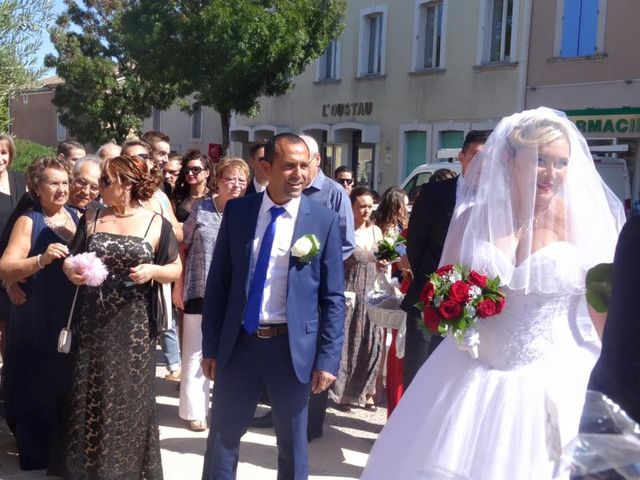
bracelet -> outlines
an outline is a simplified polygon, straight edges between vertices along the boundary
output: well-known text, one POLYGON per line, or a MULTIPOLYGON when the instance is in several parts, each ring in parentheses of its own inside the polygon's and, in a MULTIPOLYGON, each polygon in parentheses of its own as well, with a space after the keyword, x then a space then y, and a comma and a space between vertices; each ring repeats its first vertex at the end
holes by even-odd
POLYGON ((40 270, 44 269, 44 267, 41 263, 40 260, 41 258, 41 254, 38 254, 36 257, 36 261, 38 266, 40 270))

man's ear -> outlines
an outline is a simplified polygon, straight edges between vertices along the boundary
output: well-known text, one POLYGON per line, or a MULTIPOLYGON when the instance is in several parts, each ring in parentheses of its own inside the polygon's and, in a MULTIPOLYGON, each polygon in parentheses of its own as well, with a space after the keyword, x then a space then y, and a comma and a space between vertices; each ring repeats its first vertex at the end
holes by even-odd
POLYGON ((262 168, 266 176, 270 179, 272 171, 272 165, 267 161, 263 159, 260 160, 260 165, 262 168))

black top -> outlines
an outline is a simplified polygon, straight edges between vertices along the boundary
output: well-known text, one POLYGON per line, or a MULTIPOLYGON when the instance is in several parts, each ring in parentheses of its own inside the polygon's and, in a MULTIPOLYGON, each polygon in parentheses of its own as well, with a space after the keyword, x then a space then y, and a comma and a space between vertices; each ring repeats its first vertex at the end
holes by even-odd
POLYGON ((17 215, 11 216, 23 196, 28 196, 26 193, 26 182, 24 174, 8 170, 9 186, 9 194, 0 193, 0 232, 3 232, 0 238, 0 255, 4 252, 16 219, 25 211, 33 205, 33 202, 18 212, 17 215), (8 232, 5 240, 5 229, 9 224, 8 232))

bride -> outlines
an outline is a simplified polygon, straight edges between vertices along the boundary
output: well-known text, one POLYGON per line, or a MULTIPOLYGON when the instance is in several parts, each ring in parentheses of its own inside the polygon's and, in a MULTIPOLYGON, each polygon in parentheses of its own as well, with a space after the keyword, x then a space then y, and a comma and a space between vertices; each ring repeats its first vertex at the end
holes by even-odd
POLYGON ((446 338, 422 367, 372 449, 362 479, 497 480, 550 479, 563 446, 577 434, 588 377, 599 353, 599 343, 586 307, 584 282, 587 269, 598 263, 612 261, 617 236, 624 221, 622 205, 597 174, 584 138, 563 114, 543 107, 513 115, 502 120, 489 138, 484 151, 471 164, 457 192, 457 217, 451 223, 440 264, 460 263, 491 276, 500 276, 507 303, 501 315, 479 320, 479 358, 474 361, 466 351, 458 350, 452 338, 446 338))

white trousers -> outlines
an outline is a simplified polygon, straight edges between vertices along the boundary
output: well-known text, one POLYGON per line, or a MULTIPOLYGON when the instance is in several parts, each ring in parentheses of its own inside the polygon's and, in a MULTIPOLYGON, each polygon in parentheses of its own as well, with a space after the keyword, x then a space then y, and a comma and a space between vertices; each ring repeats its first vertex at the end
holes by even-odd
POLYGON ((207 420, 209 411, 209 393, 211 382, 203 374, 200 363, 202 356, 202 334, 201 330, 202 314, 184 314, 182 330, 183 334, 182 357, 182 366, 180 384, 179 417, 186 420, 207 420))

